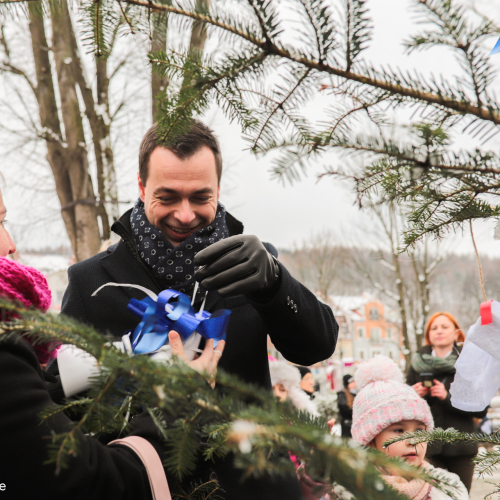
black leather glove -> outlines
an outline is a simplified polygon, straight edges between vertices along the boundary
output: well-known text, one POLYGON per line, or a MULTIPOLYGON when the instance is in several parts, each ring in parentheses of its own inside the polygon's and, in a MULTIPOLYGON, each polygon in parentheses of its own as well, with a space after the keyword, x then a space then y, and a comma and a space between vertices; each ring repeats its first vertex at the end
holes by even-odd
POLYGON ((276 281, 279 277, 279 267, 277 263, 258 238, 253 235, 237 235, 222 240, 197 253, 194 260, 196 265, 202 267, 195 272, 195 277, 206 290, 217 290, 223 296, 233 295, 268 290, 276 281))

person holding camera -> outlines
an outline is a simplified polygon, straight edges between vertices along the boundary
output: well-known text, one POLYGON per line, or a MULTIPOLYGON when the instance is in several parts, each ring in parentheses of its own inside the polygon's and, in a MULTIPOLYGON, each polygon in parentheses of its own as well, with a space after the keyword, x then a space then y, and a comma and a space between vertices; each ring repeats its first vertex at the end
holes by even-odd
MULTIPOLYGON (((444 429, 453 428, 462 432, 475 432, 474 417, 482 418, 486 415, 487 409, 475 413, 462 411, 453 407, 450 398, 450 386, 454 379, 455 373, 455 363, 461 351, 465 336, 453 315, 446 312, 436 312, 430 317, 425 330, 425 345, 412 358, 411 365, 407 373, 407 384, 412 386, 419 396, 425 399, 430 407, 436 428, 440 427, 444 429)), ((428 445, 427 454, 431 463, 435 466, 457 474, 470 493, 474 468, 472 460, 478 451, 478 444, 443 444, 435 442, 428 445)))

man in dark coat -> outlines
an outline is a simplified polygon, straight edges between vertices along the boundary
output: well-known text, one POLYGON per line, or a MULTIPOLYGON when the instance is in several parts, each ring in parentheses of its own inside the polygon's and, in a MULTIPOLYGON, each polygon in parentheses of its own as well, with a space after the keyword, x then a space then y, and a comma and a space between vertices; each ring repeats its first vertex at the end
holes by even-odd
MULTIPOLYGON (((205 309, 209 311, 224 308, 232 311, 228 329, 226 347, 219 367, 247 381, 271 390, 267 353, 267 334, 279 351, 291 362, 302 365, 310 365, 331 356, 336 344, 338 327, 330 308, 318 301, 314 295, 294 279, 277 259, 277 252, 273 245, 261 243, 255 235, 243 235, 243 225, 228 213, 218 201, 222 168, 219 145, 211 130, 195 121, 191 130, 171 143, 159 145, 154 125, 147 133, 141 145, 139 161, 139 182, 140 198, 132 209, 125 213, 111 228, 122 239, 106 251, 69 268, 69 284, 63 299, 62 312, 118 337, 138 325, 138 318, 126 309, 130 298, 144 299, 144 293, 134 288, 106 287, 93 297, 93 292, 107 282, 141 285, 157 294, 168 287, 193 295, 195 280, 201 284, 194 302, 199 308, 207 290, 205 309)), ((226 499, 301 499, 299 485, 290 479, 273 481, 269 478, 248 481, 241 487, 239 473, 230 467, 217 469, 221 484, 226 490, 226 499)))

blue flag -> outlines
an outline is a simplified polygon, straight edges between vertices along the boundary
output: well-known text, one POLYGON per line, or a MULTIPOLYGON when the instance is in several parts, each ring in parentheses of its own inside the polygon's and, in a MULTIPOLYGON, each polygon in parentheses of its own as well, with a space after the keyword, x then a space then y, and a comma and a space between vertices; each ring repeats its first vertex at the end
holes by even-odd
POLYGON ((499 39, 496 44, 492 50, 489 55, 491 55, 490 56, 500 52, 500 39, 499 39))

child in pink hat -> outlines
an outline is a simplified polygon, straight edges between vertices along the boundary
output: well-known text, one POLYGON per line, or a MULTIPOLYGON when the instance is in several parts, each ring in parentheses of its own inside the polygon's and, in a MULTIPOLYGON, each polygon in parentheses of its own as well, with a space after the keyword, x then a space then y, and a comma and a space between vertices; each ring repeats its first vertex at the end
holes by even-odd
MULTIPOLYGON (((457 475, 445 470, 434 467, 425 461, 426 443, 411 447, 408 441, 403 441, 387 446, 383 445, 387 441, 397 437, 406 432, 414 432, 418 430, 432 430, 434 426, 433 419, 427 402, 418 396, 412 388, 404 383, 403 374, 395 362, 384 356, 378 356, 360 365, 354 376, 359 391, 353 405, 353 416, 352 435, 355 440, 364 445, 376 448, 391 457, 398 457, 415 466, 425 468, 428 474, 454 485, 453 498, 459 500, 469 499, 467 491, 457 475)), ((413 500, 446 500, 452 497, 432 485, 421 480, 408 481, 398 476, 393 476, 384 471, 383 479, 392 487, 413 500)))

